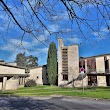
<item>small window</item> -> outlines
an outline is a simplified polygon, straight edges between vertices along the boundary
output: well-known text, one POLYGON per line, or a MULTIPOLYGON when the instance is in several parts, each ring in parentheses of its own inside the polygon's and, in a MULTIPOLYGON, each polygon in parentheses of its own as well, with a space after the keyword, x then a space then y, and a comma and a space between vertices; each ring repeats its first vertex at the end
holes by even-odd
POLYGON ((40 76, 37 76, 37 80, 39 77, 40 76))
POLYGON ((63 80, 69 81, 68 80, 68 75, 64 74, 63 76, 63 80))

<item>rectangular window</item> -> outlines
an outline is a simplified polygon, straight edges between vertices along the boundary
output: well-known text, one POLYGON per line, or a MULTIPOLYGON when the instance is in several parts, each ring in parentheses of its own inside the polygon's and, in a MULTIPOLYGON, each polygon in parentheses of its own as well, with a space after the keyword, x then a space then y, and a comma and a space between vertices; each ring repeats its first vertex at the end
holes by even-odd
POLYGON ((87 61, 87 65, 88 73, 95 72, 96 72, 96 59, 94 58, 88 58, 87 61))
POLYGON ((108 74, 109 72, 109 63, 107 59, 105 62, 105 69, 108 74))
POLYGON ((68 75, 64 74, 63 76, 63 80, 68 81, 68 75))
POLYGON ((92 86, 96 86, 97 84, 97 76, 95 76, 91 75, 93 76, 88 76, 88 85, 92 86))

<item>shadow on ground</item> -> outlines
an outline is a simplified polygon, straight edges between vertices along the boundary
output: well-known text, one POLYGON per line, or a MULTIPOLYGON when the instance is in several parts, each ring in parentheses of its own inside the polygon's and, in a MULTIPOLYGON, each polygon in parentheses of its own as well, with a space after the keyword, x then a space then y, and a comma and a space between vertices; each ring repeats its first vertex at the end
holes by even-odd
POLYGON ((0 110, 68 110, 68 109, 60 105, 55 105, 57 104, 50 103, 45 100, 40 100, 31 98, 27 97, 29 98, 25 97, 0 97, 0 110))

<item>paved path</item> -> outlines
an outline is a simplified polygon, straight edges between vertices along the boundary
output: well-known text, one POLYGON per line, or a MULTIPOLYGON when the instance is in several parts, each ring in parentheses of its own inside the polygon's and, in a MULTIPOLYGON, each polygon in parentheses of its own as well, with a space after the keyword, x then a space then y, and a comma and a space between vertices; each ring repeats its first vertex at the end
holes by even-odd
POLYGON ((68 97, 0 97, 0 110, 110 110, 110 101, 102 100, 88 99, 68 97))

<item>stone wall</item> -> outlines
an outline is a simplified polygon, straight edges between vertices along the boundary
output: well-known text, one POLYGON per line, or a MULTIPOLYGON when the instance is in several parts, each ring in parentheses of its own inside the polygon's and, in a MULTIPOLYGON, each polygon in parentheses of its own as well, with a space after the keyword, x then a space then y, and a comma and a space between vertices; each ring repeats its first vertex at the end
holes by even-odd
POLYGON ((3 74, 25 74, 25 69, 23 69, 15 67, 5 66, 6 65, 2 66, 4 65, 0 65, 0 72, 1 76, 3 74))
MULTIPOLYGON (((59 85, 64 85, 71 81, 72 80, 78 77, 79 73, 79 58, 78 45, 66 46, 65 47, 62 39, 58 39, 58 85, 61 86, 59 85), (63 73, 62 75, 62 49, 67 49, 67 60, 68 66, 67 64, 68 72, 69 73, 63 73), (68 82, 67 80, 63 80, 63 74, 68 74, 68 82)), ((70 84, 69 86, 71 86, 70 84)))
POLYGON ((106 76, 97 76, 97 86, 106 86, 107 85, 106 82, 106 76))
MULTIPOLYGON (((106 76, 97 76, 97 86, 101 86, 99 87, 103 86, 101 87, 107 86, 106 81, 106 76)), ((82 87, 82 80, 78 80, 80 81, 75 81, 74 83, 75 87, 82 87)), ((84 87, 87 87, 88 85, 88 76, 87 76, 83 79, 83 83, 84 87)))
MULTIPOLYGON (((82 80, 77 80, 79 81, 75 81, 74 84, 75 87, 82 87, 82 80)), ((86 87, 88 86, 88 76, 86 76, 83 80, 83 86, 86 87)))
POLYGON ((105 67, 104 56, 100 57, 97 57, 96 60, 96 72, 99 73, 105 73, 105 67))
MULTIPOLYGON (((29 72, 30 76, 29 79, 31 79, 35 80, 38 85, 43 85, 43 74, 41 73, 45 72, 46 75, 46 71, 44 71, 42 65, 41 67, 37 67, 32 69, 30 69, 30 74, 29 72)), ((45 81, 46 83, 46 78, 45 81)), ((45 68, 45 70, 46 70, 46 69, 45 68)), ((45 76, 44 75, 44 77, 45 77, 45 76)))
POLYGON ((19 79, 14 79, 14 77, 12 77, 12 78, 6 81, 6 86, 5 90, 16 90, 18 88, 19 84, 19 79))
POLYGON ((3 78, 3 82, 0 82, 2 85, 2 87, 0 84, 0 89, 5 90, 14 90, 18 88, 19 84, 19 76, 21 76, 21 77, 26 75, 25 70, 25 68, 20 68, 16 66, 9 65, 5 64, 0 64, 0 77, 3 78), (16 77, 13 77, 14 76, 16 77))
POLYGON ((73 46, 68 46, 68 77, 69 81, 73 80, 73 78, 76 79, 78 77, 79 73, 79 58, 78 45, 71 45, 73 46))
POLYGON ((37 67, 30 69, 30 77, 25 78, 23 77, 26 73, 25 74, 25 69, 23 68, 15 67, 17 66, 3 65, 1 63, 0 68, 0 74, 3 79, 3 82, 0 82, 0 89, 5 90, 12 90, 17 89, 19 85, 24 85, 25 83, 28 79, 32 79, 35 80, 38 85, 48 84, 47 78, 46 75, 46 67, 41 67, 43 66, 37 67), (17 75, 21 77, 14 77, 16 78, 12 77, 15 75, 15 76, 17 75), (10 80, 9 78, 10 76, 10 80))
POLYGON ((106 57, 108 61, 110 59, 110 55, 108 55, 106 57))
POLYGON ((59 85, 63 84, 62 79, 62 73, 61 75, 62 71, 62 47, 64 46, 63 41, 62 39, 58 39, 58 85, 59 85))

